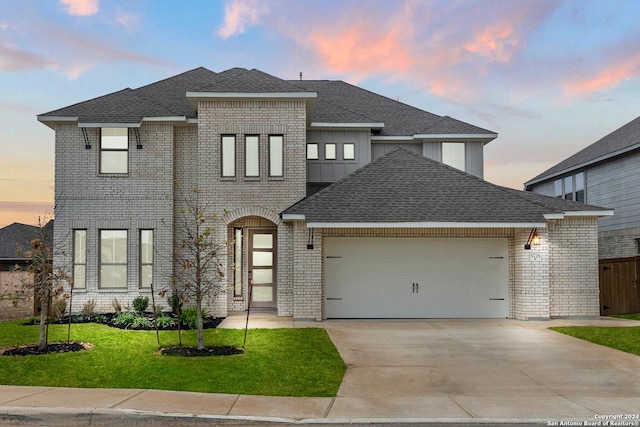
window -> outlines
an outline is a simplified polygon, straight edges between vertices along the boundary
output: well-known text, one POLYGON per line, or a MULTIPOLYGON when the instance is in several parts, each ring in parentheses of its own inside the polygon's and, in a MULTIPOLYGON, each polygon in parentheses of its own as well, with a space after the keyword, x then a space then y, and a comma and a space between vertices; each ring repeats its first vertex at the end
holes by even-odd
POLYGON ((73 230, 73 285, 74 289, 82 289, 86 288, 86 254, 87 248, 86 246, 87 242, 86 240, 87 230, 83 229, 73 230))
POLYGON ((585 172, 580 172, 563 178, 556 179, 554 182, 554 193, 555 197, 563 198, 567 200, 574 200, 581 203, 586 203, 585 184, 585 172))
POLYGON ((125 174, 128 173, 128 128, 101 128, 100 153, 100 174, 111 173, 125 174))
POLYGON ((316 160, 319 158, 318 145, 317 143, 309 143, 311 144, 307 144, 307 160, 316 160))
POLYGON ((154 234, 153 230, 140 230, 140 274, 139 286, 142 288, 150 288, 153 282, 153 271, 154 249, 154 234))
POLYGON ((346 160, 354 160, 355 158, 355 145, 351 143, 347 143, 343 144, 343 159, 346 160))
POLYGON ((234 296, 239 297, 243 295, 242 288, 242 272, 243 250, 243 233, 242 228, 235 228, 234 231, 235 244, 234 249, 234 296))
POLYGON ((259 135, 247 135, 245 138, 245 177, 259 177, 260 174, 259 169, 259 135))
POLYGON ((465 171, 466 166, 465 157, 465 148, 466 144, 464 143, 442 142, 442 163, 453 167, 460 170, 465 171))
POLYGON ((328 160, 335 160, 336 158, 336 144, 330 143, 329 144, 325 144, 325 159, 328 160))
POLYGON ((100 288, 127 288, 127 230, 100 230, 100 288))
POLYGON ((221 144, 222 154, 221 158, 222 160, 222 177, 235 177, 235 135, 223 135, 222 138, 222 146, 221 144))
POLYGON ((283 135, 269 135, 269 175, 272 177, 283 177, 283 135))

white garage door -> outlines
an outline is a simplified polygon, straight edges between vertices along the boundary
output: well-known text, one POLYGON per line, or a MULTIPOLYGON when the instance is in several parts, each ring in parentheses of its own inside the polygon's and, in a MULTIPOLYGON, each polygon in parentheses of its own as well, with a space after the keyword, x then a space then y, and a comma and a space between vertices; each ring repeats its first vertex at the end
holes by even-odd
POLYGON ((508 316, 508 241, 502 238, 485 239, 380 238, 325 238, 326 314, 327 318, 504 318, 508 316))

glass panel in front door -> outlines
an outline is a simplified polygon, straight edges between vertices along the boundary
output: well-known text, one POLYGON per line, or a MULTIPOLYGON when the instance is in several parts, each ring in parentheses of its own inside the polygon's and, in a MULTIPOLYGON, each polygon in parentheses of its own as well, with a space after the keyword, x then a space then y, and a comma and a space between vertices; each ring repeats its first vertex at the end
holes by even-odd
POLYGON ((275 307, 275 265, 276 261, 275 246, 275 232, 270 230, 251 230, 251 241, 250 268, 252 275, 253 288, 251 302, 251 307, 275 307))

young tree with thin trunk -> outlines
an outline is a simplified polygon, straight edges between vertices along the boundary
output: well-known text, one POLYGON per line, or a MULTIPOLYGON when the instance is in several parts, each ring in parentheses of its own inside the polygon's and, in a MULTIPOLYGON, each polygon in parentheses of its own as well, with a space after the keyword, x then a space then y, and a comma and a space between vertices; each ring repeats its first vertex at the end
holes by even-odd
POLYGON ((226 241, 218 240, 214 225, 216 216, 213 212, 212 203, 206 200, 196 187, 184 198, 181 218, 176 218, 176 225, 179 235, 177 246, 175 250, 174 257, 176 264, 176 276, 172 282, 175 289, 185 303, 194 300, 197 312, 197 349, 204 349, 202 307, 205 300, 215 301, 218 295, 226 291, 226 287, 223 280, 225 276, 220 258, 227 247, 226 241))

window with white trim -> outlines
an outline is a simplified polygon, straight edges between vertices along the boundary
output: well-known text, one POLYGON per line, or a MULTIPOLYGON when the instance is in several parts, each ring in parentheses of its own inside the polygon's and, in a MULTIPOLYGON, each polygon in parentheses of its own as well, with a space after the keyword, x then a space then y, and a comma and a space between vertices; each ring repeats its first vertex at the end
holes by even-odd
POLYGON ((554 193, 555 197, 563 198, 566 200, 572 200, 583 203, 586 203, 585 184, 585 172, 580 172, 575 174, 554 180, 554 193))
POLYGON ((127 253, 127 230, 100 230, 100 288, 127 288, 127 262, 128 258, 127 253))
POLYGON ((466 145, 465 143, 455 142, 442 142, 442 163, 453 167, 460 170, 465 171, 466 167, 465 151, 466 145))
POLYGON ((128 149, 129 145, 128 128, 101 128, 100 147, 100 160, 99 173, 104 174, 124 174, 128 173, 128 149))
POLYGON ((343 145, 343 160, 354 160, 355 158, 355 144, 351 143, 346 143, 344 144, 343 145))
POLYGON ((319 157, 318 144, 316 143, 310 143, 308 144, 307 145, 307 160, 317 160, 319 157))
POLYGON ((328 143, 324 145, 325 151, 325 159, 328 160, 335 160, 336 158, 336 144, 332 143, 328 143))

